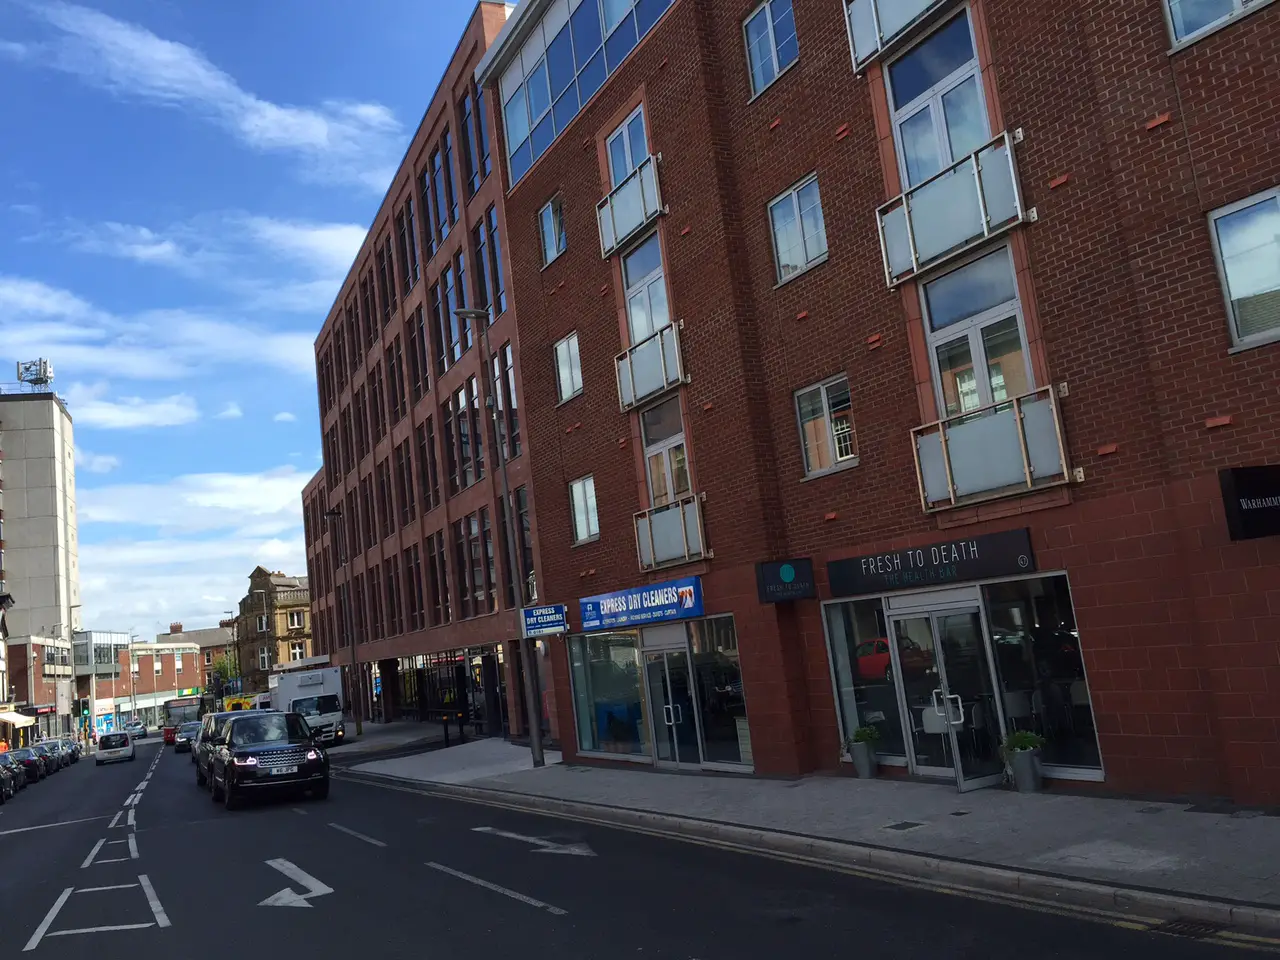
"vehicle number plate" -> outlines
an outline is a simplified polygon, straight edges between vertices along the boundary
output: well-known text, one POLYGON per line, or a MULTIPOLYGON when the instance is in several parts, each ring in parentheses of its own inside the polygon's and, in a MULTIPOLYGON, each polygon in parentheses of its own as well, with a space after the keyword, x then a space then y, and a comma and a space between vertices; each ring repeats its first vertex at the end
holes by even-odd
POLYGON ((291 765, 289 766, 278 766, 270 768, 270 775, 287 775, 297 773, 297 765, 291 765))

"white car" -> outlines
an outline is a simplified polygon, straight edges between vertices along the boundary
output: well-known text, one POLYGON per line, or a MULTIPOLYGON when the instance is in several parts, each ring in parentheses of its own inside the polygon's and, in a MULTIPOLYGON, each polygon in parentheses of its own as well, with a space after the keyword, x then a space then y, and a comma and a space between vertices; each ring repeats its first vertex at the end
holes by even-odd
POLYGON ((96 765, 101 765, 106 762, 127 760, 131 761, 136 760, 134 742, 128 732, 113 732, 102 734, 99 741, 96 757, 96 765))

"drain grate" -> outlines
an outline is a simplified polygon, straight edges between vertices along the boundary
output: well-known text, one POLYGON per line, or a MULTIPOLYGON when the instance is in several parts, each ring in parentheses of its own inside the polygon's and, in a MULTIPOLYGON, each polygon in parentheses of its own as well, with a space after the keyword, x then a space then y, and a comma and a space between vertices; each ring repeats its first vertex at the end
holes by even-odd
POLYGON ((1214 935, 1226 929, 1224 925, 1211 922, 1186 919, 1176 919, 1164 922, 1152 928, 1151 931, 1176 936, 1194 939, 1203 939, 1214 935))
POLYGON ((900 831, 904 831, 916 828, 925 825, 921 822, 903 821, 886 825, 886 829, 900 831))

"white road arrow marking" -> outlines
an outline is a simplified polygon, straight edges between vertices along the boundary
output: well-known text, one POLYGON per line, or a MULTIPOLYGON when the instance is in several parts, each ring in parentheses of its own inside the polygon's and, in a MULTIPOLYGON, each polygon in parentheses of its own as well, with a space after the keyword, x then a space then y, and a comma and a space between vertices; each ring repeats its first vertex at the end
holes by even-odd
POLYGON ((479 832, 524 842, 538 848, 534 853, 543 853, 592 857, 596 856, 595 852, 585 843, 560 844, 549 840, 521 835, 491 827, 484 826, 472 828, 473 832, 479 832))
POLYGON ((310 899, 333 893, 333 889, 305 872, 289 861, 278 858, 265 861, 266 864, 305 888, 307 892, 300 894, 287 887, 260 902, 259 906, 278 906, 311 907, 310 899))

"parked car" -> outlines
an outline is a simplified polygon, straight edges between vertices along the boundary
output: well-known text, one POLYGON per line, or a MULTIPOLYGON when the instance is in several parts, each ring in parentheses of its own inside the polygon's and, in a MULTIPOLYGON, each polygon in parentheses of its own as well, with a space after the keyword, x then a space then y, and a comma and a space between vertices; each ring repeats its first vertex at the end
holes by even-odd
POLYGON ((49 750, 56 755, 60 769, 67 767, 74 761, 71 751, 64 740, 59 739, 45 741, 49 750))
POLYGON ((0 766, 0 804, 2 804, 16 795, 19 788, 15 780, 18 775, 15 771, 7 766, 0 766))
POLYGON ((36 752, 45 760, 46 770, 47 775, 60 771, 62 765, 60 756, 50 745, 48 741, 41 741, 35 743, 29 748, 36 752))
POLYGON ((23 766, 29 783, 33 783, 45 778, 48 774, 47 764, 43 756, 32 748, 23 748, 9 751, 8 755, 23 766))
POLYGON ((223 722, 211 739, 212 750, 208 775, 212 800, 223 801, 227 809, 234 809, 241 799, 251 795, 310 793, 318 799, 327 799, 330 783, 329 760, 323 747, 315 741, 313 733, 302 716, 296 712, 241 712, 223 722))
POLYGON ((16 788, 20 790, 25 788, 28 782, 25 766, 19 761, 13 757, 10 751, 0 753, 0 767, 4 767, 10 771, 14 778, 16 788))
POLYGON ((79 760, 82 750, 82 746, 79 740, 68 738, 62 738, 61 743, 68 753, 71 763, 75 764, 79 760))
POLYGON ((148 734, 146 725, 140 721, 136 720, 130 720, 124 724, 124 732, 128 734, 131 740, 144 739, 148 734))
POLYGON ((174 737, 174 752, 193 752, 193 741, 200 729, 201 725, 199 721, 192 721, 181 724, 176 731, 174 737))
POLYGON ((101 765, 107 762, 128 760, 133 761, 136 757, 133 741, 127 732, 104 733, 100 738, 99 749, 96 756, 96 765, 101 765))

